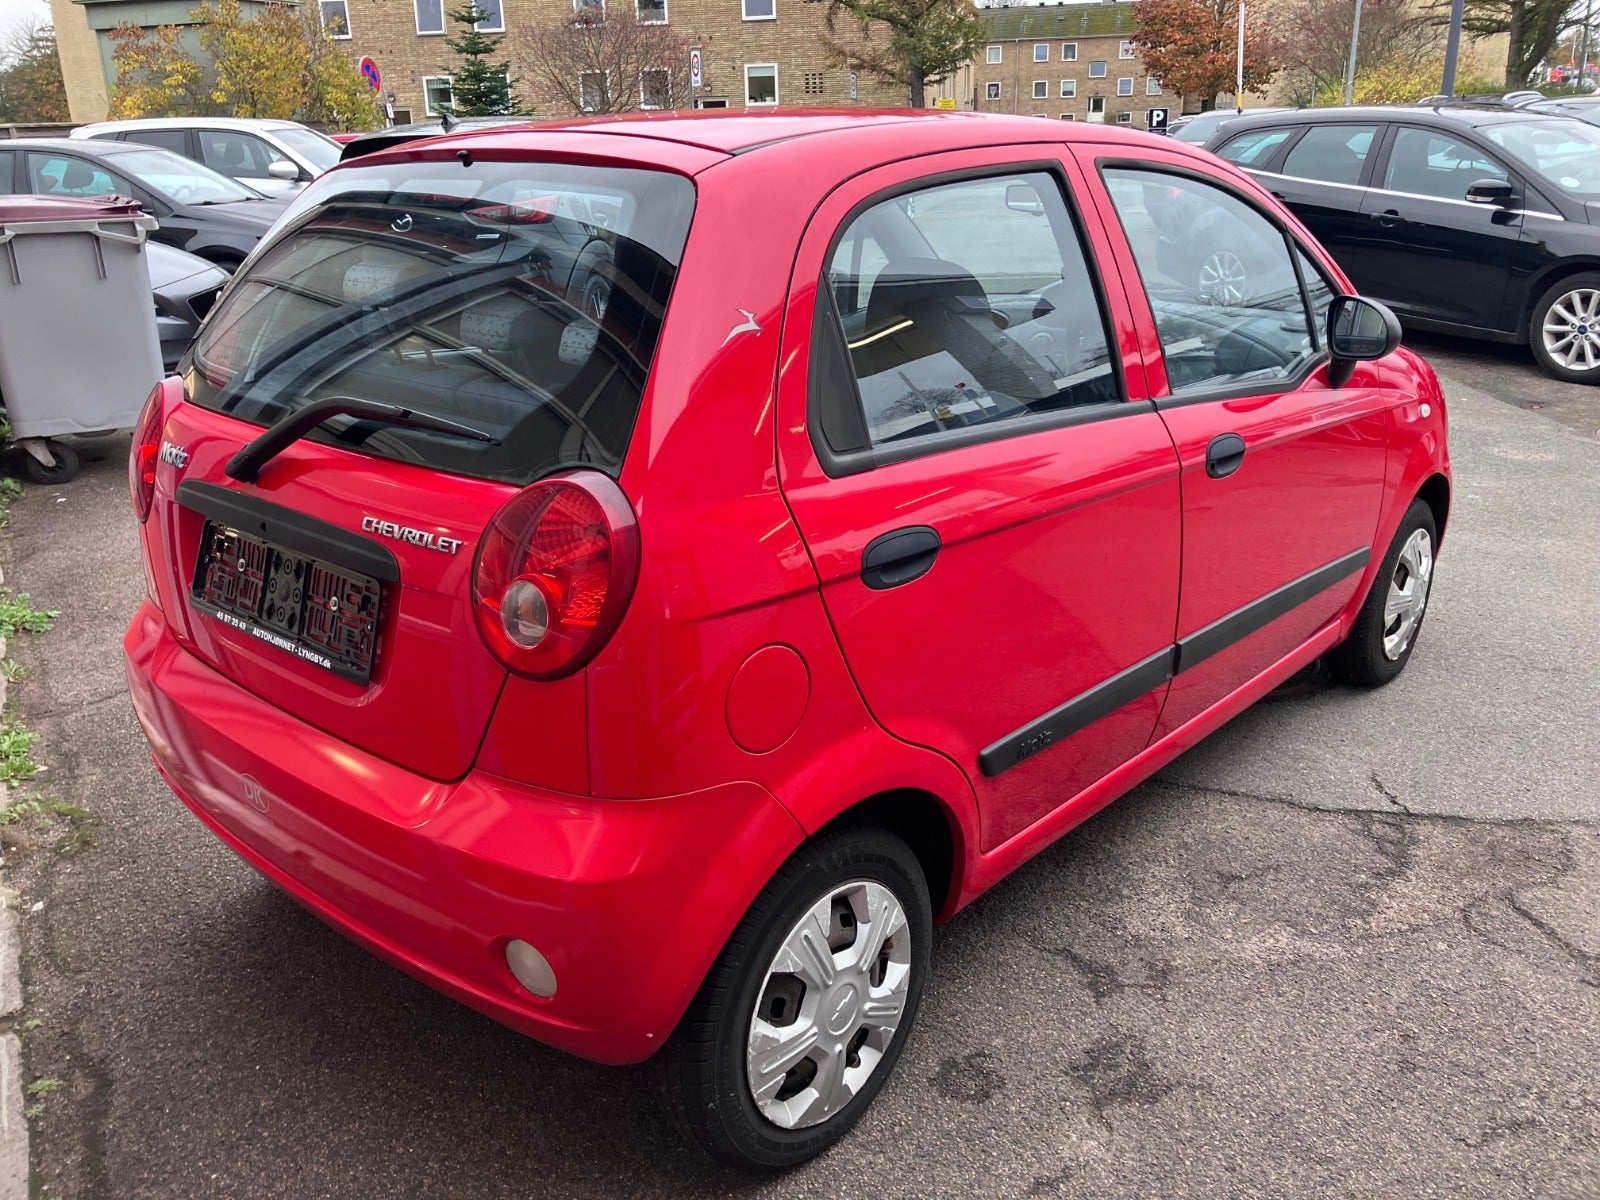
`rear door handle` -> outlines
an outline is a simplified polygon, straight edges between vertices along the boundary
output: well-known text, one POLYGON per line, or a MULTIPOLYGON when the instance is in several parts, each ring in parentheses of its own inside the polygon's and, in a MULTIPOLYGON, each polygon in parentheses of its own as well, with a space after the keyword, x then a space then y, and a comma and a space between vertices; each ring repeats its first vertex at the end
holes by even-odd
POLYGON ((885 590, 911 582, 927 573, 934 563, 942 544, 938 532, 929 526, 906 527, 881 535, 870 542, 863 553, 861 577, 866 586, 875 590, 885 590))
POLYGON ((1206 454, 1206 472, 1211 478, 1218 479, 1232 474, 1241 466, 1246 450, 1246 443, 1242 437, 1234 432, 1215 436, 1208 444, 1206 454))
POLYGON ((1372 218, 1385 228, 1391 228, 1408 222, 1395 208, 1370 214, 1372 218))

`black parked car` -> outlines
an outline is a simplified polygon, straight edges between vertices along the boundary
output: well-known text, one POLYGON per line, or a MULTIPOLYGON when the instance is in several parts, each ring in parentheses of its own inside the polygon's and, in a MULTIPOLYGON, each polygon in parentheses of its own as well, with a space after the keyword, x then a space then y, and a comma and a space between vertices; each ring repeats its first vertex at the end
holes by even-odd
POLYGON ((1563 115, 1575 117, 1592 125, 1600 125, 1600 94, 1574 95, 1548 99, 1527 104, 1528 111, 1557 115, 1563 115))
POLYGON ((1212 138, 1207 147, 1249 171, 1291 208, 1331 253, 1362 293, 1382 301, 1411 326, 1510 343, 1529 343, 1541 367, 1555 377, 1577 382, 1600 382, 1600 223, 1600 129, 1571 118, 1517 109, 1446 106, 1321 108, 1238 119, 1212 138))
POLYGON ((340 151, 340 161, 346 161, 415 140, 447 134, 530 123, 530 118, 501 116, 457 118, 447 115, 427 121, 388 127, 364 133, 345 143, 340 151))
POLYGON ((246 186, 172 152, 138 144, 64 139, 28 139, 0 144, 0 190, 23 194, 94 196, 117 194, 131 196, 158 220, 159 226, 151 239, 197 255, 230 272, 239 265, 286 207, 286 201, 267 198, 246 186))

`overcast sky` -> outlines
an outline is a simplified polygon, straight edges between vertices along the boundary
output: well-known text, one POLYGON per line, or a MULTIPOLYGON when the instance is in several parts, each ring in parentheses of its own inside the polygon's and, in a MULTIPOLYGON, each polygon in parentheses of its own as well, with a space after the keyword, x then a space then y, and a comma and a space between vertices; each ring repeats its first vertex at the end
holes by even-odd
POLYGON ((50 15, 48 0, 0 0, 0 29, 8 28, 20 20, 28 18, 36 18, 48 22, 50 15))

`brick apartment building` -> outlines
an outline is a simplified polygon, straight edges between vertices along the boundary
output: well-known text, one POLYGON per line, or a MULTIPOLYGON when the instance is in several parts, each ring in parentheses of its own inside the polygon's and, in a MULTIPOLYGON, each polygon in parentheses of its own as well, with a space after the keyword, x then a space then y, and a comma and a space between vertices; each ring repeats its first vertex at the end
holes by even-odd
POLYGON ((1174 120, 1182 111, 1182 99, 1144 71, 1132 39, 1136 28, 1134 3, 1061 3, 1036 7, 985 10, 982 15, 989 26, 989 41, 971 71, 971 93, 957 98, 961 106, 979 110, 1148 127, 1150 110, 1165 110, 1174 120))
MULTIPOLYGON (((852 102, 849 70, 830 63, 821 43, 826 5, 808 0, 608 0, 613 8, 665 26, 702 53, 703 86, 693 93, 690 102, 699 107, 762 108, 778 105, 861 106, 904 105, 904 92, 859 74, 852 102)), ((447 13, 465 0, 320 0, 325 22, 348 33, 346 47, 354 57, 371 56, 380 69, 384 93, 393 93, 397 121, 424 119, 448 100, 453 53, 443 42, 458 34, 447 13)), ((572 10, 574 0, 479 0, 480 7, 495 14, 481 29, 504 33, 502 56, 511 63, 519 102, 539 116, 570 115, 570 109, 551 93, 525 60, 519 45, 535 29, 572 10)), ((640 86, 640 81, 612 81, 612 86, 640 86)), ((840 22, 841 37, 850 31, 840 22)))

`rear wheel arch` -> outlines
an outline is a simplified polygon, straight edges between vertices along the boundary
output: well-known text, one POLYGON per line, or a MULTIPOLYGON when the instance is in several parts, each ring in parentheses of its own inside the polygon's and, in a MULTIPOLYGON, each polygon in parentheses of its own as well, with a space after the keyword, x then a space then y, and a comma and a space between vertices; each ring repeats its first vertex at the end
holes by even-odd
POLYGON ((852 827, 879 827, 896 835, 908 845, 922 866, 936 920, 950 916, 949 906, 961 892, 960 879, 963 871, 965 839, 959 822, 943 801, 929 792, 915 788, 902 788, 879 792, 845 808, 814 833, 813 837, 852 827))

